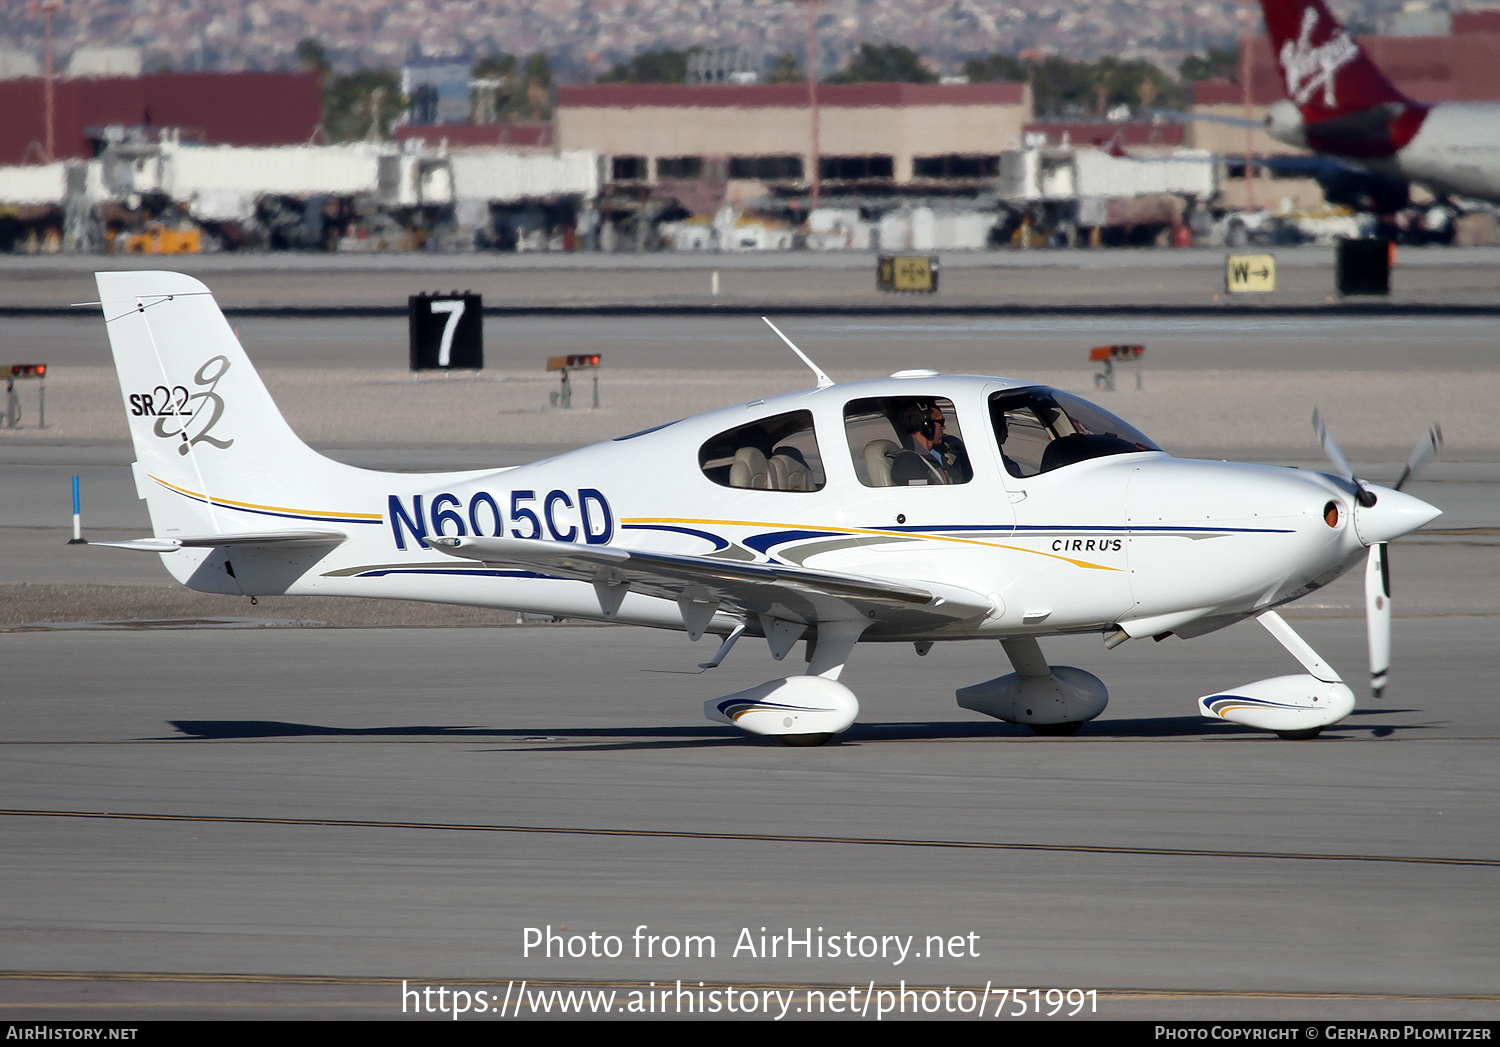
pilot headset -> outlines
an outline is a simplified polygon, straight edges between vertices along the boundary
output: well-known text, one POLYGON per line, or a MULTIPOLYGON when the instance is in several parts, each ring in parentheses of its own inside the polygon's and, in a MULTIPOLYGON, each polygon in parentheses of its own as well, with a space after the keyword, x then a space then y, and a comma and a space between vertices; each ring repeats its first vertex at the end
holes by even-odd
POLYGON ((920 422, 911 432, 919 432, 929 441, 934 441, 936 434, 937 424, 930 416, 932 408, 930 404, 918 403, 913 406, 920 411, 920 422))

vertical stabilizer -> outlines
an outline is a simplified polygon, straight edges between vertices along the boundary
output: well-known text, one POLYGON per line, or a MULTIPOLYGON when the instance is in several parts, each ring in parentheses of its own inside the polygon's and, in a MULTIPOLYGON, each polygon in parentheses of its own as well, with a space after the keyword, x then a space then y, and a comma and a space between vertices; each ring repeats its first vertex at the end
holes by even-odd
POLYGON ((1298 106, 1307 125, 1364 111, 1386 104, 1407 105, 1410 101, 1394 87, 1321 0, 1261 0, 1272 47, 1288 97, 1298 106))
POLYGON ((139 492, 147 501, 156 536, 201 535, 276 529, 315 521, 337 524, 339 514, 317 510, 356 469, 326 459, 306 446, 285 422, 206 286, 189 276, 167 272, 105 272, 96 277, 136 456, 136 479, 139 492))

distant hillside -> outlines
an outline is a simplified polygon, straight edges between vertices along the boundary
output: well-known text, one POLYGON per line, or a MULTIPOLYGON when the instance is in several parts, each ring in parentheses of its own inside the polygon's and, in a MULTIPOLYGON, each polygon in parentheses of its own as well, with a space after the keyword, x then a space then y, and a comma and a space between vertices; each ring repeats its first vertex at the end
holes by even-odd
MULTIPOLYGON (((804 8, 787 0, 416 0, 387 6, 352 0, 226 0, 212 4, 186 4, 179 0, 70 0, 53 20, 60 66, 75 47, 134 46, 143 49, 147 69, 274 69, 294 66, 298 41, 319 39, 337 68, 398 66, 409 55, 549 54, 564 81, 583 82, 638 54, 657 48, 738 47, 774 56, 794 52, 801 61, 806 36, 804 8)), ((843 67, 860 43, 895 41, 915 49, 939 73, 957 72, 965 59, 1038 47, 1070 58, 1147 58, 1173 71, 1185 55, 1232 44, 1243 31, 1242 6, 1233 0, 907 0, 901 4, 858 0, 826 0, 821 7, 819 72, 825 76, 843 67)), ((0 48, 41 53, 42 17, 23 0, 0 0, 0 48)), ((1335 0, 1333 6, 1348 21, 1359 23, 1400 7, 1400 0, 1335 0)))

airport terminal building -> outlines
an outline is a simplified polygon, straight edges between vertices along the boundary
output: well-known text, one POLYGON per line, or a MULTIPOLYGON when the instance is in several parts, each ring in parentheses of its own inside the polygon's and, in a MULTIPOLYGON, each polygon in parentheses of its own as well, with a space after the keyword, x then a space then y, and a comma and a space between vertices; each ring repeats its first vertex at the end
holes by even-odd
MULTIPOLYGON (((807 84, 712 85, 708 86, 611 84, 559 88, 555 114, 557 145, 561 150, 591 150, 613 157, 613 179, 652 185, 680 182, 750 182, 783 187, 806 186, 812 171, 812 112, 807 84)), ((1032 111, 1028 86, 1016 83, 944 84, 868 83, 817 87, 819 176, 828 190, 915 189, 927 192, 970 191, 982 181, 994 182, 1001 151, 1020 147, 1022 130, 1032 111)))

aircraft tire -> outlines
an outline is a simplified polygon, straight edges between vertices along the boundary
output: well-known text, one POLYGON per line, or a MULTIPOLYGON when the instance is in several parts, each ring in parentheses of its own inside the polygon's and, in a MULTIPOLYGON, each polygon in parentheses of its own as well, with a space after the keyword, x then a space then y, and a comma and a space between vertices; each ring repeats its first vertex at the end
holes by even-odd
POLYGON ((830 733, 810 733, 806 734, 790 734, 778 736, 784 745, 792 747, 813 747, 820 746, 826 743, 834 736, 830 733))
POLYGON ((1082 725, 1083 721, 1074 721, 1061 723, 1043 724, 1033 723, 1028 725, 1035 734, 1041 736, 1069 736, 1075 734, 1082 725))
POLYGON ((1278 736, 1284 740, 1309 740, 1317 737, 1323 729, 1322 725, 1316 727, 1300 730, 1280 731, 1276 732, 1278 736))

